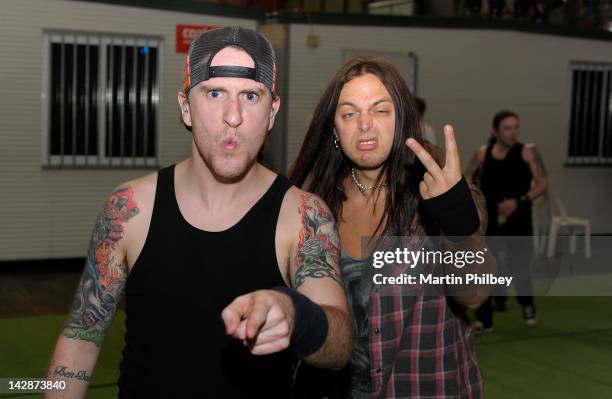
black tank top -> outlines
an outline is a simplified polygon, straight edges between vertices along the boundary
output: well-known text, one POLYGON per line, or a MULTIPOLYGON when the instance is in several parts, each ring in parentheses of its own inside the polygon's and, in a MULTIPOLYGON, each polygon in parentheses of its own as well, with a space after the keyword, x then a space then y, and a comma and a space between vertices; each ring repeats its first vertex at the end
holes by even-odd
POLYGON ((125 345, 118 384, 120 398, 290 398, 294 358, 288 351, 266 356, 252 356, 240 341, 227 336, 220 316, 223 309, 236 297, 260 289, 264 289, 285 284, 278 267, 275 246, 276 225, 284 195, 291 185, 285 177, 278 176, 264 195, 237 224, 222 232, 208 232, 195 228, 184 219, 178 207, 174 187, 174 165, 159 171, 153 213, 145 244, 127 279, 126 288, 126 326, 125 345))
POLYGON ((531 209, 531 202, 522 202, 514 213, 510 215, 502 226, 498 221, 497 205, 505 199, 518 198, 529 191, 532 180, 532 176, 529 166, 522 157, 523 143, 517 143, 510 148, 505 158, 500 160, 496 159, 492 156, 492 148, 494 143, 490 143, 487 147, 484 160, 481 181, 481 188, 486 201, 488 216, 487 235, 530 235, 532 230, 531 209))

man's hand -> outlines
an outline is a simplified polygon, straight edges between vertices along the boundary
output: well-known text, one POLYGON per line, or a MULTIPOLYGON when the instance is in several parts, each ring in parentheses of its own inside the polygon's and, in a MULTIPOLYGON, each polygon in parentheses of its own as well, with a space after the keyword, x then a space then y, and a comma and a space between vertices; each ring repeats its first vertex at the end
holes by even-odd
POLYGON ((462 175, 459 154, 452 126, 446 125, 444 128, 446 156, 444 168, 440 168, 432 156, 415 139, 411 138, 407 139, 406 144, 416 155, 423 164, 427 170, 423 177, 423 181, 419 184, 420 195, 426 200, 440 195, 446 192, 461 180, 462 175))
MULTIPOLYGON (((446 193, 454 187, 461 188, 458 184, 462 179, 459 154, 452 126, 446 125, 444 129, 445 137, 446 158, 444 166, 440 167, 429 153, 415 140, 411 138, 406 141, 406 145, 412 150, 423 164, 427 170, 419 187, 421 196, 428 201, 430 214, 440 226, 443 233, 449 239, 442 242, 443 248, 453 251, 481 251, 485 244, 479 228, 486 224, 486 209, 482 200, 474 200, 475 191, 466 185, 463 192, 457 192, 454 198, 445 198, 453 205, 452 209, 436 206, 432 208, 441 195, 446 193), (452 240, 451 237, 461 237, 459 241, 452 240), (474 222, 479 224, 472 230, 474 222), (469 215, 474 213, 475 220, 469 215)), ((447 285, 445 289, 446 294, 454 298, 457 303, 467 307, 476 307, 483 303, 489 292, 488 287, 481 285, 470 286, 456 285, 447 285)), ((452 267, 448 270, 442 265, 444 274, 448 275, 452 273, 461 275, 463 273, 492 273, 495 269, 495 260, 488 251, 485 256, 486 261, 471 268, 459 269, 452 267)))
POLYGON ((244 342, 253 355, 264 355, 278 352, 285 349, 289 346, 294 327, 294 308, 292 300, 289 296, 283 293, 271 290, 260 290, 238 297, 222 311, 221 316, 224 322, 227 334, 244 342))
POLYGON ((497 210, 498 214, 502 214, 507 217, 511 215, 517 209, 518 205, 518 201, 515 199, 507 199, 497 204, 498 205, 497 210))

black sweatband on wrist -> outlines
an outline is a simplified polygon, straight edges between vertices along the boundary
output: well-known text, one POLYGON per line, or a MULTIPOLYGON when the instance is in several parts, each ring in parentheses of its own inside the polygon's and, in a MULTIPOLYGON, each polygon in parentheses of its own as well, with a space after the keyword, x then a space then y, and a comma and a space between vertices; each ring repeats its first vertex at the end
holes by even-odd
POLYGON ((289 348, 293 353, 300 357, 307 356, 315 352, 323 346, 328 334, 328 322, 326 314, 320 306, 296 290, 285 286, 278 286, 271 289, 285 294, 289 296, 292 300, 294 308, 294 324, 293 331, 289 348))
POLYGON ((463 178, 446 192, 438 196, 423 201, 423 205, 425 210, 434 222, 440 226, 444 235, 452 241, 458 241, 476 232, 480 226, 480 221, 477 210, 472 197, 470 188, 464 178, 463 178))

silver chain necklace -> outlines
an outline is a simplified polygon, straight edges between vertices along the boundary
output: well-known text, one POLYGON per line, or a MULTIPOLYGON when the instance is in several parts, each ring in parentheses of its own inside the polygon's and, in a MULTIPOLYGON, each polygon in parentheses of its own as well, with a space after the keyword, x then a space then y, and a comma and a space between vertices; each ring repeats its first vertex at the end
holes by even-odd
POLYGON ((361 193, 365 195, 366 192, 370 190, 374 190, 386 186, 386 183, 379 183, 372 186, 368 187, 362 184, 357 177, 356 172, 354 167, 351 168, 351 173, 352 179, 355 185, 361 193))

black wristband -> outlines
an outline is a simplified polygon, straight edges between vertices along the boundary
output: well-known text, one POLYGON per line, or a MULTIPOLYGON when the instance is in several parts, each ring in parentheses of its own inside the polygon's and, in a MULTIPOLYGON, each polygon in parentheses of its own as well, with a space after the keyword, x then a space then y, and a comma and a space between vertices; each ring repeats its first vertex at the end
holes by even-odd
POLYGON ((426 211, 433 221, 441 227, 443 234, 452 241, 458 241, 476 232, 480 226, 480 221, 469 186, 462 176, 462 179, 446 192, 438 196, 423 201, 423 205, 426 211))
POLYGON ((289 296, 292 300, 294 308, 294 326, 289 349, 295 354, 300 357, 307 356, 317 351, 324 343, 327 337, 328 331, 328 321, 324 311, 319 305, 313 302, 308 298, 300 293, 296 290, 285 286, 278 286, 271 289, 285 294, 289 296))

